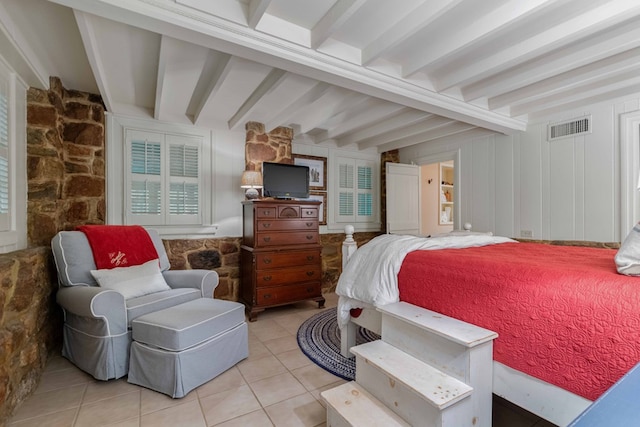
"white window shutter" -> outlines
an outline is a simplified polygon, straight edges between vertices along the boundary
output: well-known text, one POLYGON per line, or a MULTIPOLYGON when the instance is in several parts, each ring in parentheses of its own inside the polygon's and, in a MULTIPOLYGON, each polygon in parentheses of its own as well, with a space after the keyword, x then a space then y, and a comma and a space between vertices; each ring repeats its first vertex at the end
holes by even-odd
POLYGON ((201 192, 201 186, 200 182, 201 176, 201 139, 195 138, 172 136, 167 136, 169 155, 168 163, 169 177, 169 191, 168 222, 172 224, 198 224, 202 222, 201 192))
POLYGON ((9 126, 10 121, 9 112, 9 103, 7 85, 0 85, 0 232, 11 230, 11 193, 10 191, 11 187, 10 178, 11 174, 10 167, 9 126))
POLYGON ((355 181, 354 176, 355 164, 353 159, 343 158, 337 158, 338 162, 338 170, 339 174, 338 179, 338 188, 336 204, 338 208, 336 218, 338 222, 353 222, 355 218, 354 191, 354 185, 355 181))
POLYGON ((161 225, 163 221, 164 210, 163 205, 164 201, 162 180, 163 150, 163 135, 150 132, 127 130, 126 137, 127 156, 126 161, 128 172, 128 180, 126 199, 126 223, 130 224, 153 225, 161 225))
MULTIPOLYGON (((357 180, 358 186, 357 190, 358 194, 357 213, 358 217, 372 217, 373 213, 373 191, 372 193, 373 185, 373 170, 372 166, 362 165, 357 166, 357 180)), ((357 220, 362 221, 363 219, 360 218, 357 220)), ((363 220, 368 221, 368 219, 363 220)))

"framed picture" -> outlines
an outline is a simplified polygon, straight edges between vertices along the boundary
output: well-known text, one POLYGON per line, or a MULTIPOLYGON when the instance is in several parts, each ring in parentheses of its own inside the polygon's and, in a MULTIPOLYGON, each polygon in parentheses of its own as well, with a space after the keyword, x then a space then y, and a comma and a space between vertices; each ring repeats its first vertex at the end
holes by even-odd
POLYGON ((294 165, 308 166, 310 176, 309 178, 310 190, 327 190, 326 176, 327 158, 325 157, 311 156, 303 155, 293 154, 294 165))
POLYGON ((319 206, 319 225, 326 225, 326 220, 327 204, 326 206, 327 196, 325 192, 310 191, 309 200, 317 200, 323 203, 319 206))

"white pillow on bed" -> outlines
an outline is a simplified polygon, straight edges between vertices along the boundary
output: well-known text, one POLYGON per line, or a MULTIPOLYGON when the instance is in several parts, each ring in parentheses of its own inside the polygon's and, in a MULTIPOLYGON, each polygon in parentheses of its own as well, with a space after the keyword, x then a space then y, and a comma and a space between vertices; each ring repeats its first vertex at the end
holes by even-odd
POLYGON ((633 276, 640 276, 640 223, 635 225, 622 244, 615 257, 615 261, 618 273, 633 276))
POLYGON ((128 299, 171 289, 165 281, 159 268, 159 260, 155 259, 140 265, 125 267, 118 267, 111 269, 90 270, 91 273, 101 287, 119 292, 127 299, 128 299))

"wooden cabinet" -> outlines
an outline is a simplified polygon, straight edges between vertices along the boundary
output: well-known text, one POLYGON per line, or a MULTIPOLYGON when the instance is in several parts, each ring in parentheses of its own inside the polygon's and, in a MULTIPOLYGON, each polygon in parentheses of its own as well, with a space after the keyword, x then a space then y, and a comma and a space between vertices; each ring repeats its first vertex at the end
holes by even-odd
POLYGON ((243 239, 241 249, 241 297, 247 309, 250 321, 256 320, 257 314, 266 308, 306 300, 315 300, 321 308, 325 301, 321 293, 322 268, 321 261, 321 248, 318 223, 320 202, 263 199, 243 202, 243 239))

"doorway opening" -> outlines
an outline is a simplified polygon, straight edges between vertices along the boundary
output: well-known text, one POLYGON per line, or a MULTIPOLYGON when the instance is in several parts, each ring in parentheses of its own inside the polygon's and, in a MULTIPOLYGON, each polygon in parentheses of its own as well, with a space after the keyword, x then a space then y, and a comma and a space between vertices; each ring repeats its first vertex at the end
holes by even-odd
POLYGON ((420 222, 421 234, 430 235, 447 232, 461 228, 461 184, 460 172, 461 158, 460 149, 433 154, 417 158, 413 162, 420 167, 421 178, 420 211, 420 222), (447 215, 446 221, 443 214, 447 215))
POLYGON ((431 235, 450 232, 454 229, 455 205, 455 192, 456 188, 455 173, 455 167, 453 159, 441 162, 431 163, 421 165, 420 175, 422 180, 421 209, 421 233, 427 235, 431 235))

